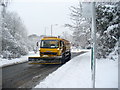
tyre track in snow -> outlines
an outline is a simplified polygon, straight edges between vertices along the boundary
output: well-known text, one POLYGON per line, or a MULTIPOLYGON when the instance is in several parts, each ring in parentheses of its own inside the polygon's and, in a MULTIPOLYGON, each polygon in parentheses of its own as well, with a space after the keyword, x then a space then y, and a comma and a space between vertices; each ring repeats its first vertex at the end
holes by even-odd
MULTIPOLYGON (((51 73, 56 70, 61 66, 63 65, 29 65, 26 61, 26 63, 19 64, 6 67, 3 67, 2 70, 2 88, 19 88, 17 87, 22 88, 31 88, 35 86, 35 85, 39 83, 40 80, 42 80, 51 73)), ((84 52, 79 52, 77 53, 72 53, 72 58, 79 55, 83 53, 86 53, 84 52)))

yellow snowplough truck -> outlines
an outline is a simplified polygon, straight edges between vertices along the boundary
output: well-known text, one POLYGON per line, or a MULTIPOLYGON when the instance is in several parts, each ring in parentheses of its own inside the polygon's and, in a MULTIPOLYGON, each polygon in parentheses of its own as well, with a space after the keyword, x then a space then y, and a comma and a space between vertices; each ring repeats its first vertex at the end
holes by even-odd
POLYGON ((39 56, 35 57, 28 57, 29 64, 63 64, 67 61, 71 59, 71 49, 70 42, 64 39, 56 37, 45 37, 41 39, 39 47, 40 47, 39 50, 39 56))

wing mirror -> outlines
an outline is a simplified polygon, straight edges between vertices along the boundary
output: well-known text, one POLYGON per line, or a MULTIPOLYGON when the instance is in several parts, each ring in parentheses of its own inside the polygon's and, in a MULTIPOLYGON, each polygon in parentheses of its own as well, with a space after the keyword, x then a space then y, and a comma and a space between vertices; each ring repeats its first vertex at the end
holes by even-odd
POLYGON ((36 45, 37 46, 40 44, 37 42, 36 45))

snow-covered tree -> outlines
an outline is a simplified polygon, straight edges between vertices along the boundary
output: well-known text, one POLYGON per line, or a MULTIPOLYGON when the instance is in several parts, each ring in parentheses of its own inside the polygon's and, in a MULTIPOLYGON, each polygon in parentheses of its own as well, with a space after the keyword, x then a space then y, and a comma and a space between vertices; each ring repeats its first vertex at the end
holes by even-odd
MULTIPOLYGON (((120 2, 107 2, 103 3, 96 3, 96 14, 97 30, 97 34, 96 32, 97 38, 97 58, 106 58, 112 51, 116 50, 115 48, 117 43, 120 36, 120 6, 120 2)), ((79 45, 83 48, 89 47, 91 42, 92 42, 90 38, 91 38, 90 32, 91 30, 91 26, 90 28, 91 23, 91 19, 82 17, 82 6, 80 2, 79 7, 73 7, 73 6, 70 8, 71 12, 71 18, 73 23, 72 25, 68 24, 65 25, 69 27, 70 27, 71 30, 73 30, 73 40, 75 45, 79 45)))
MULTIPOLYGON (((1 50, 2 52, 2 46, 1 48, 2 44, 2 13, 1 15, 2 10, 2 6, 0 5, 0 55, 2 54, 1 50)), ((1 4, 1 1, 0 3, 1 4)))
POLYGON ((28 52, 28 47, 27 40, 28 42, 27 36, 27 32, 25 27, 22 21, 19 16, 15 13, 13 12, 9 12, 7 10, 4 16, 4 28, 2 30, 2 45, 3 57, 5 58, 9 57, 13 58, 20 57, 22 55, 26 55, 28 52))
POLYGON ((115 5, 115 3, 111 5, 107 3, 103 3, 105 4, 98 4, 96 7, 97 17, 96 22, 97 20, 97 44, 98 42, 97 49, 97 58, 106 58, 113 50, 114 52, 114 49, 116 45, 117 41, 118 42, 120 35, 120 12, 118 11, 118 7, 120 7, 117 3, 115 5))
POLYGON ((72 35, 67 31, 63 32, 62 31, 62 35, 60 37, 69 41, 72 42, 72 35))
POLYGON ((29 49, 30 51, 34 51, 38 48, 36 48, 36 43, 40 41, 40 36, 35 35, 37 34, 31 34, 33 35, 29 35, 28 38, 29 49))
POLYGON ((90 42, 91 38, 90 40, 91 32, 90 34, 91 30, 91 26, 90 28, 91 24, 91 22, 90 18, 84 18, 84 16, 82 16, 82 5, 83 4, 79 3, 78 7, 71 6, 70 11, 71 9, 71 14, 70 14, 72 22, 73 22, 70 26, 70 24, 65 25, 71 28, 70 29, 73 31, 73 42, 71 42, 75 45, 73 46, 80 46, 82 48, 88 48, 86 47, 90 46, 90 42))

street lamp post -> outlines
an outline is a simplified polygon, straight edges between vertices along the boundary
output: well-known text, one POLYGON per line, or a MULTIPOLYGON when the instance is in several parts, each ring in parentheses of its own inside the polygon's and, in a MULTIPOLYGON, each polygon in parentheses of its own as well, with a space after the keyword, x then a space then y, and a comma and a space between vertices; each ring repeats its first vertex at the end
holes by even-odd
POLYGON ((46 37, 46 26, 44 29, 44 34, 46 37))
POLYGON ((51 37, 52 35, 52 24, 51 26, 51 37))
POLYGON ((52 25, 51 23, 51 37, 53 33, 53 26, 55 26, 59 25, 57 24, 52 25))

